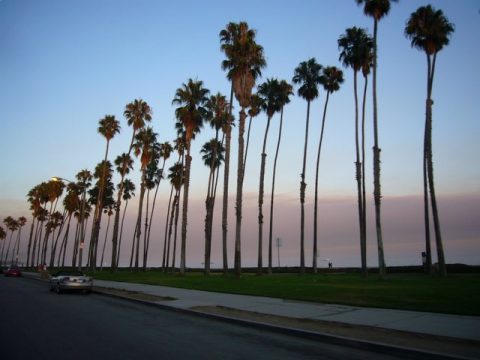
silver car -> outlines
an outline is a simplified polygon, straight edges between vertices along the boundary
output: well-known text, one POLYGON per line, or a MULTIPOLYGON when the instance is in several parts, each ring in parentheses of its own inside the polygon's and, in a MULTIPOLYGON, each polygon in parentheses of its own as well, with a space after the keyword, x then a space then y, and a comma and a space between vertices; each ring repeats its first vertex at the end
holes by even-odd
POLYGON ((60 271, 51 276, 50 283, 50 291, 56 291, 58 295, 64 291, 73 290, 82 291, 88 294, 92 291, 93 286, 93 282, 92 278, 87 276, 79 271, 60 271))

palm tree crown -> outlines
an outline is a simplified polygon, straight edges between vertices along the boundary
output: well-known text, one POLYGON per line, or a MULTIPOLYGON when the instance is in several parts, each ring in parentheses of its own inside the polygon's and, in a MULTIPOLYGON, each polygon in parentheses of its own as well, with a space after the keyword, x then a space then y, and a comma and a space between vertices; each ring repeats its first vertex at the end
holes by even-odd
POLYGON ((411 40, 412 47, 425 51, 427 55, 432 55, 440 51, 445 46, 449 44, 449 37, 454 31, 454 25, 448 21, 441 10, 436 10, 430 5, 419 7, 414 13, 413 11, 406 25, 405 32, 405 36, 411 40))
POLYGON ((256 31, 250 28, 246 22, 234 23, 230 22, 220 33, 221 49, 225 54, 227 58, 222 63, 222 68, 228 71, 227 76, 232 82, 236 98, 239 102, 241 107, 245 108, 249 106, 250 99, 252 90, 255 84, 255 80, 261 75, 261 69, 267 65, 263 53, 263 47, 259 45, 255 42, 256 31))
POLYGON ((152 110, 148 104, 144 100, 140 99, 136 99, 131 103, 127 104, 124 111, 124 116, 126 117, 128 125, 133 127, 134 130, 137 130, 145 126, 145 122, 151 121, 152 117, 152 110))
POLYGON ((364 14, 368 16, 372 17, 377 21, 384 17, 384 16, 388 15, 390 8, 391 2, 396 2, 399 0, 356 0, 357 5, 364 5, 364 14))
POLYGON ((203 121, 208 117, 208 111, 205 106, 208 99, 209 90, 203 87, 203 81, 189 79, 187 83, 182 84, 182 87, 178 88, 175 94, 172 104, 180 105, 175 111, 176 116, 186 131, 186 143, 188 144, 191 140, 196 132, 198 132, 203 125, 203 121))
POLYGON ((330 93, 334 92, 339 90, 340 86, 344 82, 343 73, 341 70, 334 66, 329 66, 324 68, 323 67, 321 78, 321 83, 326 91, 330 93))
POLYGON ((320 83, 320 73, 322 66, 316 62, 316 58, 312 58, 307 61, 301 62, 297 68, 295 69, 294 76, 292 80, 294 84, 300 84, 298 91, 298 95, 308 101, 312 101, 314 99, 318 97, 318 86, 320 83))
POLYGON ((276 79, 267 79, 265 83, 260 84, 258 88, 258 94, 262 99, 261 108, 267 115, 270 119, 276 111, 277 112, 281 110, 280 92, 281 90, 279 81, 276 79))
POLYGON ((98 132, 105 137, 107 141, 110 141, 115 135, 115 134, 119 133, 121 128, 119 123, 115 118, 115 116, 111 115, 107 115, 103 118, 99 122, 98 132))
POLYGON ((339 59, 345 67, 351 67, 354 71, 358 71, 364 68, 369 69, 372 63, 373 57, 373 40, 371 36, 369 36, 366 30, 358 27, 347 28, 345 34, 341 35, 338 41, 338 46, 341 51, 340 54, 339 59))

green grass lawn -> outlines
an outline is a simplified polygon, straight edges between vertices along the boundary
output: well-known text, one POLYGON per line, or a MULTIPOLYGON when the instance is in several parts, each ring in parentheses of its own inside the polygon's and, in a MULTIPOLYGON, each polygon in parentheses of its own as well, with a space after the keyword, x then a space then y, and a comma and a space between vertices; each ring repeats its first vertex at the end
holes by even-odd
POLYGON ((271 297, 294 300, 385 308, 389 308, 446 313, 472 315, 480 315, 480 274, 452 274, 445 278, 420 274, 391 274, 384 280, 380 280, 375 274, 363 279, 359 274, 306 274, 302 276, 294 274, 279 274, 258 276, 250 274, 246 274, 239 278, 217 274, 206 276, 200 273, 188 273, 184 276, 173 274, 166 274, 159 271, 137 272, 120 271, 116 273, 105 271, 95 273, 94 278, 98 279, 131 282, 219 292, 271 297))

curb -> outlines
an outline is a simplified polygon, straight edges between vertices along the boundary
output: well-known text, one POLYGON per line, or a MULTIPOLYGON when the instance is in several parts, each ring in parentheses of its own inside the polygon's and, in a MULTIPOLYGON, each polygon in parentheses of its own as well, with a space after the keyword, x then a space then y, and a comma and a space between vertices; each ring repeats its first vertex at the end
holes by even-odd
MULTIPOLYGON (((157 302, 143 300, 117 294, 110 293, 107 288, 94 286, 92 292, 103 296, 125 300, 134 303, 145 305, 179 313, 238 325, 277 333, 287 335, 299 337, 307 339, 321 341, 326 343, 379 353, 397 356, 407 359, 438 360, 475 360, 475 358, 431 352, 426 350, 386 344, 377 342, 363 340, 320 332, 315 332, 301 329, 275 325, 216 314, 212 314, 190 309, 179 308, 157 302)), ((46 282, 49 280, 35 276, 26 275, 25 278, 46 282)))
POLYGON ((189 309, 179 308, 157 302, 142 300, 102 291, 102 288, 98 287, 93 290, 94 293, 107 297, 118 298, 132 302, 179 313, 238 325, 246 327, 251 327, 281 334, 299 337, 307 339, 320 341, 334 345, 347 346, 353 348, 385 354, 398 356, 407 359, 438 360, 475 360, 474 358, 459 356, 449 355, 418 349, 398 346, 346 337, 319 332, 315 332, 296 328, 292 328, 237 318, 221 315, 207 313, 189 309))

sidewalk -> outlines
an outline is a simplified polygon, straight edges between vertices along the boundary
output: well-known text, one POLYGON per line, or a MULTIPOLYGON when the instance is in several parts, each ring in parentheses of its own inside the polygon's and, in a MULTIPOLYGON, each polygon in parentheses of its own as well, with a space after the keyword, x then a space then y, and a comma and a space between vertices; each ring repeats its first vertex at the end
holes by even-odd
MULTIPOLYGON (((269 316, 295 320, 299 322, 315 322, 352 328, 359 327, 361 333, 371 329, 379 329, 391 337, 399 337, 403 334, 410 335, 405 341, 410 347, 412 340, 417 339, 420 343, 435 340, 427 349, 434 351, 445 352, 435 344, 444 345, 449 342, 467 346, 470 349, 462 354, 466 358, 480 358, 480 317, 419 312, 411 311, 369 308, 329 304, 320 304, 263 297, 219 293, 159 286, 98 280, 94 280, 95 291, 109 294, 109 289, 123 290, 131 293, 146 294, 148 298, 141 300, 146 302, 164 307, 219 315, 221 317, 237 317, 243 313, 261 315, 259 321, 269 316)), ((39 277, 36 273, 28 273, 24 276, 39 277)), ((378 338, 378 332, 373 335, 374 340, 378 338)))

